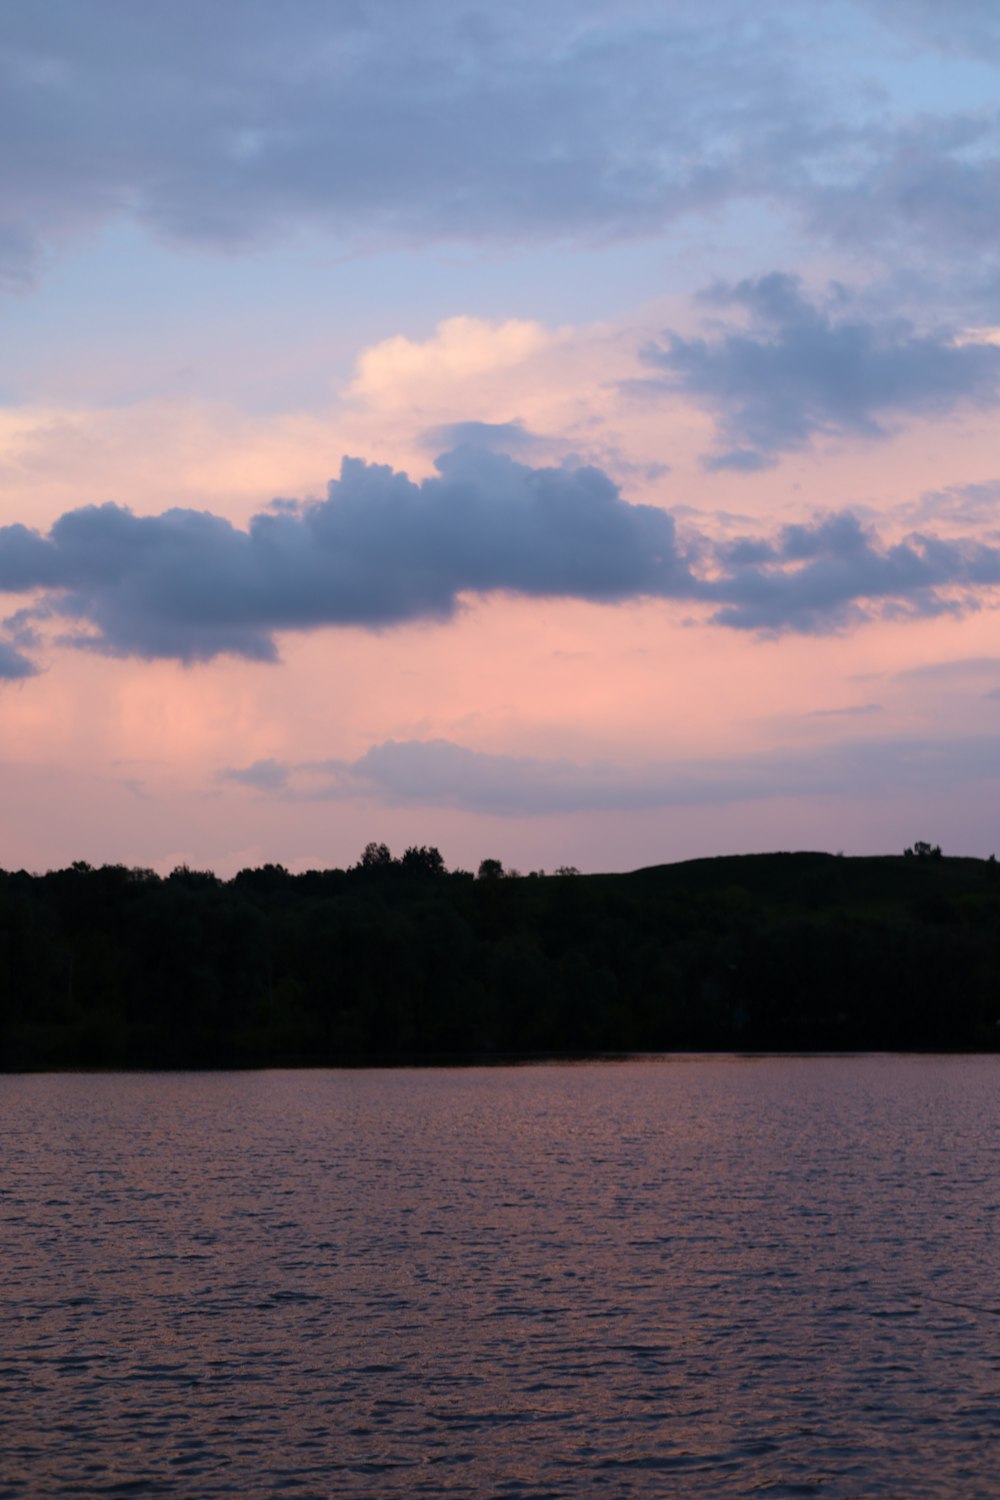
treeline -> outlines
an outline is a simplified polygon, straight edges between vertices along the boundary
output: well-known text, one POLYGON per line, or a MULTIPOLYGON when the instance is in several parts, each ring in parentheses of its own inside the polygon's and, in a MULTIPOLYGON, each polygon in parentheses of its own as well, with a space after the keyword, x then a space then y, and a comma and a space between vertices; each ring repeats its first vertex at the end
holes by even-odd
POLYGON ((184 867, 163 878, 148 870, 82 864, 42 875, 0 872, 0 1066, 8 1069, 71 1066, 227 1066, 688 1049, 993 1049, 1000 1040, 1000 867, 995 862, 946 858, 922 845, 897 858, 851 859, 815 853, 761 855, 689 862, 621 875, 515 875, 486 859, 477 873, 447 870, 436 848, 413 848, 396 860, 383 845, 370 845, 355 867, 292 874, 277 864, 243 870, 230 881, 184 867))

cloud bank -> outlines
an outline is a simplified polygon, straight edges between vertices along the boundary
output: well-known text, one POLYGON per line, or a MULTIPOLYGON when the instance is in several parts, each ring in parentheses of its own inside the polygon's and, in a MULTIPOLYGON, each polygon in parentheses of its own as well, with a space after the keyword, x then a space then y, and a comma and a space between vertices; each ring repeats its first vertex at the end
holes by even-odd
POLYGON ((998 778, 996 739, 990 735, 945 740, 857 739, 823 746, 695 761, 664 762, 629 768, 610 763, 582 764, 476 751, 447 740, 389 741, 373 746, 354 762, 333 761, 305 766, 267 761, 241 770, 223 771, 221 777, 298 799, 338 800, 365 797, 393 806, 437 807, 502 817, 533 816, 605 811, 616 812, 802 797, 888 795, 998 778))
POLYGON ((979 606, 1000 581, 1000 549, 978 542, 919 533, 888 545, 849 512, 785 527, 774 537, 744 535, 719 543, 694 534, 680 541, 673 517, 661 508, 627 503, 614 483, 600 469, 535 467, 465 445, 437 459, 437 474, 419 482, 386 466, 346 458, 324 501, 283 502, 253 518, 246 532, 214 514, 178 509, 143 517, 113 503, 66 512, 45 536, 18 523, 0 528, 0 591, 33 599, 8 618, 9 644, 1 661, 9 678, 34 669, 17 647, 32 640, 32 626, 57 622, 57 642, 107 655, 197 662, 228 654, 256 661, 277 660, 277 633, 331 626, 384 627, 453 617, 463 595, 515 594, 612 604, 641 599, 675 600, 708 607, 713 623, 739 630, 817 633, 845 628, 877 615, 926 615, 979 606))
POLYGON ((308 224, 345 237, 408 242, 439 238, 604 236, 649 231, 689 208, 710 205, 737 188, 779 120, 788 85, 754 26, 739 25, 736 5, 717 0, 718 19, 732 19, 735 33, 716 35, 645 3, 628 19, 594 0, 554 0, 543 8, 516 1, 490 12, 453 0, 366 1, 333 7, 324 0, 235 0, 136 7, 125 0, 52 0, 7 8, 0 61, 0 122, 6 142, 0 248, 9 283, 25 282, 38 268, 46 245, 115 216, 128 215, 173 239, 232 247, 308 224), (703 154, 704 131, 727 132, 734 111, 743 116, 741 136, 703 154))
MULTIPOLYGON (((5 7, 0 67, 0 126, 6 146, 0 173, 0 278, 13 288, 27 285, 66 237, 127 217, 168 239, 229 249, 316 227, 342 242, 605 240, 660 232, 679 216, 749 201, 786 207, 812 232, 868 244, 884 234, 996 246, 998 154, 996 110, 893 116, 873 102, 866 55, 873 47, 896 62, 888 35, 863 25, 851 5, 802 7, 793 0, 708 0, 696 10, 637 0, 625 7, 587 0, 472 8, 461 0, 363 0, 335 6, 323 0, 221 0, 137 6, 126 0, 48 0, 5 7), (834 89, 825 63, 833 54, 842 80, 834 89)), ((922 43, 997 57, 996 22, 987 6, 949 6, 947 18, 927 0, 869 0, 871 15, 922 43)))

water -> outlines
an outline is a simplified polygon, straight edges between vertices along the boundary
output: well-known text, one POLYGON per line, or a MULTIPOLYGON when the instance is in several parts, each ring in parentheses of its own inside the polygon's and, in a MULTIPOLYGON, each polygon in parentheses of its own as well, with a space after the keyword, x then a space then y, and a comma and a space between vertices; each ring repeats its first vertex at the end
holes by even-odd
POLYGON ((486 1070, 0 1077, 0 1497, 106 1496, 489 1497, 817 1496, 995 1497, 1000 1491, 1000 1161, 1000 1058, 693 1058, 486 1070))

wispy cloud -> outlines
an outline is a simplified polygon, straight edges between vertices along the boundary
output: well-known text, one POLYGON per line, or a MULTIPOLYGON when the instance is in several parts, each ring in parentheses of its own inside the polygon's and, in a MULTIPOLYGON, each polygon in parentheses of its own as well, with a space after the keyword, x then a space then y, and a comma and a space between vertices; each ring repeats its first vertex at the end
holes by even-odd
POLYGON ((896 507, 895 514, 906 525, 917 526, 930 522, 947 521, 957 525, 1000 528, 1000 479, 955 485, 945 489, 927 491, 915 501, 896 507))
POLYGON ((842 707, 813 710, 804 716, 810 718, 853 717, 861 717, 883 712, 883 705, 873 702, 842 707))
POLYGON ((925 663, 901 670, 895 674, 896 680, 903 681, 946 682, 988 678, 1000 678, 1000 657, 975 657, 925 663))

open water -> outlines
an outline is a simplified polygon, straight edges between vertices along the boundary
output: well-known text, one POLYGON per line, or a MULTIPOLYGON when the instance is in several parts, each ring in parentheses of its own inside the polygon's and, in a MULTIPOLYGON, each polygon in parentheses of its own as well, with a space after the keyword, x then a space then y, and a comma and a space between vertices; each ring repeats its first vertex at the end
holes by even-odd
POLYGON ((997 1497, 1000 1483, 1000 1058, 686 1058, 496 1069, 0 1077, 0 1497, 114 1496, 527 1497, 794 1496, 997 1497))

